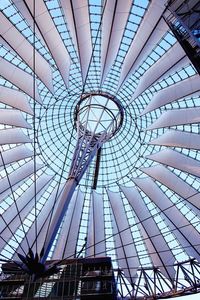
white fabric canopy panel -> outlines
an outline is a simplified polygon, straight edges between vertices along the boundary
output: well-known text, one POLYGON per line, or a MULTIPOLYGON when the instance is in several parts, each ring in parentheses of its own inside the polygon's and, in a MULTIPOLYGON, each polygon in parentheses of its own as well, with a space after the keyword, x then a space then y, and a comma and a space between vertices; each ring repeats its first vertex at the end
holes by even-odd
POLYGON ((79 54, 80 63, 81 67, 82 77, 84 83, 89 69, 90 60, 92 53, 92 45, 90 28, 89 9, 87 0, 82 0, 81 2, 77 0, 60 0, 64 13, 66 22, 72 36, 73 42, 75 46, 76 50, 79 54))
POLYGON ((162 164, 170 166, 178 169, 190 174, 192 174, 198 177, 200 176, 200 162, 194 159, 180 153, 176 151, 170 149, 166 149, 161 151, 147 156, 147 158, 161 163, 162 164))
POLYGON ((175 262, 175 258, 169 247, 167 243, 163 237, 158 226, 155 221, 152 217, 150 213, 138 191, 134 188, 129 188, 120 186, 133 209, 138 219, 138 226, 141 231, 145 232, 146 236, 144 241, 154 266, 158 266, 162 273, 173 283, 175 275, 175 270, 173 266, 174 262, 175 262))
POLYGON ((3 214, 3 218, 5 221, 4 227, 1 227, 1 234, 0 247, 1 251, 2 249, 6 244, 5 241, 10 239, 18 228, 22 225, 22 220, 24 220, 29 212, 34 208, 35 202, 35 187, 36 189, 37 197, 40 197, 44 191, 44 188, 52 178, 51 176, 48 176, 44 174, 44 175, 39 178, 36 187, 33 183, 17 200, 16 199, 10 208, 10 210, 8 210, 3 214))
POLYGON ((188 96, 196 93, 200 91, 200 80, 199 75, 195 75, 191 77, 190 77, 175 84, 157 92, 152 98, 150 103, 147 106, 142 112, 141 115, 143 115, 160 107, 172 102, 188 96))
POLYGON ((120 85, 134 72, 135 68, 135 64, 137 60, 141 63, 144 58, 148 55, 151 49, 155 47, 156 42, 160 40, 160 39, 166 32, 168 28, 165 22, 161 19, 163 13, 165 9, 165 1, 160 1, 159 3, 155 0, 154 0, 149 3, 149 8, 137 32, 133 42, 127 54, 124 62, 122 68, 120 81, 120 85))
POLYGON ((63 253, 63 258, 72 258, 76 257, 77 253, 76 252, 76 246, 78 239, 79 230, 84 200, 84 194, 79 190, 74 193, 70 205, 64 220, 61 231, 59 235, 59 240, 56 247, 55 251, 53 255, 53 259, 59 259, 60 255, 60 253, 63 253))
MULTIPOLYGON (((17 253, 27 256, 30 247, 37 258, 43 248, 41 262, 47 265, 49 260, 61 262, 66 259, 110 257, 122 287, 116 298, 134 297, 138 299, 151 298, 160 293, 160 297, 173 296, 184 293, 181 284, 187 287, 187 292, 194 291, 192 283, 198 281, 181 278, 176 270, 188 259, 187 265, 200 262, 199 229, 194 224, 199 222, 200 211, 199 193, 200 161, 199 157, 200 144, 199 139, 200 107, 199 103, 200 87, 200 78, 192 63, 166 21, 169 16, 168 1, 100 0, 52 0, 10 0, 0 2, 0 176, 0 232, 0 258, 10 262, 21 259, 17 253), (108 115, 113 121, 111 127, 116 129, 112 137, 101 143, 107 132, 108 115), (102 118, 102 134, 93 134, 93 129, 102 118), (83 135, 87 136, 90 146, 85 149, 86 145, 83 135), (94 156, 89 160, 94 145, 97 150, 94 156), (80 124, 79 114, 83 113, 84 123, 80 124), (176 206, 175 201, 180 202, 182 207, 176 206), (76 170, 71 177, 71 169, 76 170)), ((196 19, 196 13, 190 17, 193 23, 196 19)), ((195 291, 200 291, 200 285, 195 291)), ((178 4, 185 5, 177 0, 178 4)))
POLYGON ((133 181, 156 205, 159 209, 161 214, 165 217, 165 220, 173 234, 174 234, 179 242, 183 248, 188 254, 189 256, 194 257, 200 258, 200 247, 197 242, 200 234, 197 230, 186 218, 180 211, 177 207, 161 190, 152 179, 148 178, 144 178, 140 179, 133 179, 133 181))
POLYGON ((145 129, 148 130, 152 130, 164 127, 168 127, 177 125, 194 124, 200 123, 200 108, 196 107, 197 108, 178 109, 170 110, 163 112, 159 118, 149 126, 145 129))
POLYGON ((32 127, 31 125, 27 123, 23 116, 19 111, 11 109, 0 109, 0 124, 8 125, 18 127, 24 128, 28 128, 31 129, 32 127))
POLYGON ((125 28, 126 23, 128 19, 129 14, 132 5, 132 1, 128 0, 127 1, 119 0, 119 1, 116 0, 112 1, 106 1, 104 10, 105 10, 102 21, 102 53, 101 57, 102 77, 102 82, 104 81, 113 63, 119 49, 121 41, 125 28))
POLYGON ((68 86, 69 78, 70 59, 68 53, 64 44, 51 17, 43 0, 37 0, 37 5, 34 6, 34 1, 32 0, 25 0, 25 2, 29 10, 31 11, 32 17, 35 16, 35 20, 38 27, 45 41, 47 46, 52 54, 53 57, 59 69, 66 86, 68 86))
POLYGON ((167 146, 183 148, 190 149, 194 149, 199 150, 200 148, 200 139, 199 134, 194 133, 190 133, 176 130, 169 130, 162 135, 155 139, 150 141, 149 144, 152 145, 156 145, 167 146))
POLYGON ((52 76, 51 69, 48 63, 33 47, 27 40, 13 25, 1 12, 0 14, 0 19, 1 25, 0 34, 19 56, 22 57, 23 61, 33 70, 34 70, 37 75, 50 90, 52 93, 53 91, 52 76))
MULTIPOLYGON (((200 196, 198 191, 190 185, 176 175, 167 168, 161 165, 157 165, 149 168, 141 168, 142 171, 151 177, 160 182, 174 192, 179 195, 185 200, 187 204, 192 204, 192 208, 194 211, 194 207, 198 209, 200 209, 200 205, 199 198, 200 196)), ((197 215, 200 212, 196 211, 197 215)))
POLYGON ((28 114, 33 115, 33 111, 29 103, 26 95, 21 92, 20 91, 8 88, 9 87, 0 86, 0 102, 27 113, 28 114))
POLYGON ((1 130, 0 141, 0 145, 11 144, 15 144, 22 143, 22 144, 26 143, 30 143, 32 142, 30 138, 24 134, 24 133, 21 128, 8 128, 10 129, 5 129, 1 130))
POLYGON ((129 227, 128 221, 126 217, 125 211, 122 200, 120 194, 109 191, 108 190, 108 194, 111 204, 113 215, 112 223, 114 228, 114 238, 116 245, 116 250, 120 268, 121 268, 128 279, 132 283, 134 283, 137 277, 137 269, 139 266, 139 261, 136 249, 134 246, 134 243, 131 231, 129 227))
POLYGON ((182 67, 184 67, 186 63, 184 57, 185 57, 185 53, 181 47, 177 42, 176 44, 169 49, 165 54, 146 71, 138 85, 133 96, 133 99, 137 98, 140 95, 147 89, 156 82, 164 77, 167 77, 168 74, 173 72, 174 69, 178 70, 182 67), (178 68, 174 65, 178 64, 178 68))
POLYGON ((38 170, 42 168, 44 166, 41 164, 36 164, 35 167, 33 161, 29 161, 19 168, 11 173, 10 175, 9 173, 9 182, 7 177, 8 176, 6 176, 0 180, 0 193, 2 193, 7 190, 9 189, 10 191, 10 184, 11 186, 11 187, 17 183, 18 183, 32 174, 33 174, 33 172, 38 170))
POLYGON ((101 194, 97 194, 94 190, 92 196, 90 210, 88 229, 88 235, 86 247, 86 257, 98 257, 106 256, 105 234, 104 221, 104 215, 103 198, 101 194))
POLYGON ((0 162, 0 167, 2 167, 5 163, 5 165, 9 164, 13 162, 16 162, 23 159, 31 157, 34 155, 33 151, 29 149, 24 145, 20 145, 20 146, 15 147, 8 150, 4 151, 1 153, 0 162))
POLYGON ((37 86, 34 82, 34 77, 29 74, 11 63, 5 59, 1 58, 0 59, 0 68, 2 77, 3 77, 13 84, 32 98, 33 98, 40 103, 42 102, 38 92, 37 86))
POLYGON ((41 34, 39 29, 35 23, 34 24, 33 19, 29 8, 24 1, 25 0, 12 0, 12 1, 17 9, 18 9, 23 17, 27 22, 31 28, 34 33, 34 29, 36 33, 36 34, 45 46, 46 46, 45 42, 41 34))
MULTIPOLYGON (((46 237, 47 230, 48 230, 52 214, 52 209, 55 209, 58 204, 59 199, 61 191, 63 187, 64 186, 60 186, 60 188, 57 192, 57 189, 54 190, 49 198, 45 203, 42 209, 32 223, 28 231, 26 236, 24 237, 17 250, 17 252, 23 254, 22 249, 26 251, 27 253, 29 245, 34 251, 36 251, 36 247, 37 249, 37 253, 40 253, 44 245, 44 244, 46 237), (40 236, 39 243, 36 238, 38 234, 40 236), (30 242, 28 246, 27 239, 30 242), (37 229, 37 234, 36 232, 37 229)), ((42 190, 41 193, 36 196, 39 199, 45 191, 46 190, 42 190)), ((15 253, 15 259, 19 259, 15 253)))

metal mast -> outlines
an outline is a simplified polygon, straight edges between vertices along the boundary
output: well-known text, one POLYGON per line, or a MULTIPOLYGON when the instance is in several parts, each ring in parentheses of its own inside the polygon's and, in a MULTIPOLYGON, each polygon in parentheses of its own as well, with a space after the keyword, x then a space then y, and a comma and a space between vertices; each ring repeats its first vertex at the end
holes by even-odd
POLYGON ((44 247, 44 253, 42 259, 42 263, 44 263, 47 257, 57 233, 67 209, 73 194, 80 181, 97 152, 102 146, 103 144, 115 135, 121 126, 123 121, 123 108, 117 99, 107 94, 92 93, 90 94, 83 94, 76 107, 74 115, 74 119, 77 132, 77 143, 75 148, 70 170, 68 176, 67 180, 60 199, 59 204, 53 215, 52 220, 47 235, 46 241, 44 247))

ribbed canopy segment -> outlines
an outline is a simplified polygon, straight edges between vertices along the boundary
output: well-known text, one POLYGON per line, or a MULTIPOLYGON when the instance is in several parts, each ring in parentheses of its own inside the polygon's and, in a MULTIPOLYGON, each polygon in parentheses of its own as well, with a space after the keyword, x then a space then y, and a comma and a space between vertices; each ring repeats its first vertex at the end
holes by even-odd
POLYGON ((120 83, 123 83, 125 79, 133 73, 135 69, 135 64, 141 64, 146 57, 154 46, 159 40, 167 31, 168 27, 162 18, 162 14, 165 8, 164 1, 159 2, 159 4, 154 0, 149 3, 149 8, 138 30, 134 40, 126 56, 122 69, 121 74, 120 83))
POLYGON ((170 50, 165 53, 160 60, 155 63, 152 67, 147 70, 143 76, 143 77, 142 81, 140 81, 136 89, 133 97, 136 98, 152 85, 154 83, 161 79, 168 74, 169 74, 169 70, 173 73, 173 72, 174 71, 169 69, 174 69, 176 64, 178 64, 178 68, 176 66, 176 70, 180 68, 185 66, 185 60, 182 59, 185 57, 185 53, 181 47, 177 42, 170 50), (183 61, 183 65, 181 66, 179 61, 183 61))
MULTIPOLYGON (((9 176, 9 182, 7 177, 8 176, 6 176, 0 180, 0 193, 2 193, 7 190, 9 189, 10 191, 10 185, 11 187, 13 186, 29 176, 35 171, 34 168, 33 162, 31 161, 22 166, 22 167, 12 172, 9 176)), ((41 168, 42 168, 42 165, 37 165, 36 167, 36 171, 41 168)))
POLYGON ((0 14, 0 18, 1 26, 0 33, 3 38, 13 49, 16 52, 21 56, 26 64, 33 70, 34 70, 37 75, 51 91, 53 91, 52 78, 51 69, 49 65, 45 60, 39 53, 35 51, 33 47, 25 38, 12 24, 1 12, 0 14))
MULTIPOLYGON (((85 257, 90 258, 111 257, 115 271, 122 283, 121 293, 117 297, 153 298, 157 294, 171 296, 199 290, 194 284, 197 280, 189 280, 185 274, 176 271, 184 262, 196 262, 200 261, 200 203, 199 198, 200 180, 200 77, 169 23, 172 14, 168 7, 168 1, 146 0, 141 1, 131 0, 7 0, 0 2, 0 230, 0 261, 19 260, 18 252, 26 257, 30 247, 38 255, 44 250, 42 261, 85 257), (96 126, 102 121, 100 133, 96 126)), ((191 4, 195 6, 182 21, 190 19, 192 25, 198 21, 196 9, 199 5, 198 1, 186 1, 173 0, 174 8, 181 7, 182 15, 191 4)), ((190 36, 196 35, 196 46, 200 33, 193 30, 190 36)), ((185 24, 174 22, 179 27, 185 24)))
POLYGON ((196 123, 200 123, 200 108, 196 107, 198 108, 179 109, 179 110, 176 109, 167 111, 162 114, 154 123, 149 126, 148 126, 147 130, 151 130, 159 128, 172 126, 177 125, 182 125, 196 123))
POLYGON ((135 249, 132 235, 131 231, 129 227, 128 221, 125 216, 125 211, 123 205, 122 199, 119 194, 108 191, 108 195, 110 200, 113 214, 112 222, 114 231, 114 238, 116 246, 117 256, 119 263, 119 267, 123 269, 126 276, 131 283, 134 283, 137 277, 136 273, 139 266, 139 261, 137 255, 136 249, 135 249))
POLYGON ((161 212, 162 215, 165 216, 167 222, 174 235, 176 236, 180 243, 182 243, 185 248, 187 244, 187 250, 190 256, 199 257, 200 253, 200 247, 196 242, 199 238, 200 233, 192 226, 185 216, 184 217, 174 203, 172 203, 159 188, 149 177, 144 179, 132 179, 150 199, 154 202, 161 212))
POLYGON ((196 160, 191 158, 176 151, 168 149, 166 149, 154 154, 148 156, 148 159, 150 159, 161 163, 178 169, 188 173, 199 177, 200 176, 200 172, 199 168, 200 166, 200 162, 196 161, 196 160))
POLYGON ((92 54, 92 44, 90 30, 90 22, 88 6, 87 0, 82 0, 81 2, 77 0, 74 1, 70 0, 64 1, 66 0, 61 0, 61 5, 63 9, 68 28, 69 28, 75 47, 79 54, 80 63, 81 67, 82 77, 84 83, 89 69, 89 66, 92 54))
POLYGON ((142 168, 141 170, 148 175, 153 178, 160 182, 174 192, 182 197, 186 202, 191 204, 195 207, 199 209, 200 209, 199 194, 199 192, 190 185, 176 175, 167 168, 163 166, 159 165, 156 166, 148 168, 142 168))
POLYGON ((121 39, 122 39, 126 24, 132 4, 132 1, 128 0, 127 1, 119 0, 119 1, 116 0, 112 1, 105 1, 105 12, 103 16, 102 23, 102 48, 101 63, 102 71, 101 69, 102 75, 102 81, 104 81, 113 63, 118 51, 120 47, 121 39))
POLYGON ((77 253, 76 252, 76 247, 78 240, 78 236, 83 205, 84 201, 84 196, 80 190, 75 193, 74 194, 68 210, 64 220, 60 234, 60 237, 55 251, 53 257, 55 259, 59 259, 60 255, 60 253, 63 253, 63 258, 68 257, 66 258, 71 258, 76 257, 77 253))
POLYGON ((93 190, 91 202, 89 219, 88 232, 87 244, 86 251, 86 256, 90 257, 97 256, 106 256, 105 234, 104 221, 104 216, 103 199, 102 195, 98 194, 94 191, 93 190))
POLYGON ((15 147, 6 151, 3 151, 1 154, 0 162, 0 166, 6 165, 16 161, 31 157, 32 155, 33 157, 33 151, 29 149, 24 145, 20 145, 20 146, 15 147))
POLYGON ((131 205, 137 216, 139 224, 140 229, 143 233, 145 237, 145 243, 154 266, 158 266, 165 276, 172 281, 174 280, 175 272, 173 265, 175 258, 172 253, 166 241, 163 237, 160 231, 158 226, 153 218, 141 197, 139 193, 135 188, 131 188, 121 187, 124 193, 131 205))
POLYGON ((45 44, 45 42, 43 38, 37 25, 37 24, 34 23, 33 20, 31 12, 29 8, 30 7, 26 5, 25 1, 19 0, 13 0, 13 2, 16 7, 20 12, 21 14, 28 23, 32 30, 33 32, 34 30, 36 34, 43 43, 45 44))
MULTIPOLYGON (((11 239, 12 236, 22 224, 21 222, 22 222, 34 207, 35 201, 35 188, 33 183, 17 200, 13 199, 13 202, 10 208, 10 210, 7 210, 3 215, 4 225, 1 229, 1 238, 0 245, 2 251, 3 246, 5 246, 7 240, 11 239), (20 216, 19 214, 20 211, 20 216)), ((51 178, 50 176, 44 175, 38 179, 36 190, 36 191, 39 197, 41 195, 42 191, 51 178)))
POLYGON ((1 130, 0 143, 1 145, 10 144, 27 143, 31 143, 31 139, 27 136, 24 134, 22 130, 18 128, 14 128, 14 129, 1 130))
POLYGON ((2 86, 0 86, 0 102, 27 113, 32 115, 33 113, 33 111, 31 107, 28 102, 27 96, 21 92, 20 92, 16 90, 12 89, 2 86))
POLYGON ((31 125, 27 123, 25 119, 23 118, 22 113, 16 110, 2 109, 0 111, 0 124, 3 124, 17 127, 28 128, 30 129, 31 127, 31 125))
POLYGON ((13 64, 2 58, 0 58, 0 64, 1 76, 3 76, 3 77, 28 95, 33 98, 40 103, 41 103, 41 101, 36 84, 34 85, 33 77, 29 74, 21 69, 13 65, 13 64))
POLYGON ((172 102, 188 96, 197 92, 200 88, 200 80, 199 75, 196 75, 184 80, 166 88, 162 90, 155 94, 148 106, 146 107, 142 113, 142 115, 147 113, 153 110, 172 102))
MULTIPOLYGON (((29 247, 30 247, 39 254, 43 248, 44 242, 46 239, 46 234, 48 230, 52 215, 52 208, 54 211, 54 209, 58 204, 57 200, 59 200, 60 193, 61 191, 57 189, 55 189, 52 193, 48 200, 47 199, 45 203, 42 203, 42 208, 36 218, 36 215, 33 222, 32 220, 30 227, 29 225, 28 231, 24 237, 20 245, 17 250, 18 252, 23 254, 23 251, 27 252, 29 247), (36 221, 37 223, 37 228, 36 225, 36 221), (35 230, 38 228, 38 231, 35 230), (39 240, 38 238, 37 236, 39 236, 39 240), (40 241, 38 244, 38 240, 40 241)), ((34 201, 39 200, 45 192, 45 189, 41 189, 39 185, 38 191, 34 192, 34 201)), ((33 214, 33 210, 32 212, 27 210, 27 214, 29 211, 29 214, 26 219, 29 220, 31 213, 33 214)), ((48 186, 50 178, 51 179, 49 176, 49 179, 46 183, 46 189, 48 186)), ((33 204, 32 208, 34 209, 35 204, 31 203, 33 204)), ((44 182, 42 177, 40 182, 44 182)), ((15 253, 15 258, 17 258, 17 256, 15 253)))
POLYGON ((194 149, 200 149, 200 140, 199 135, 194 133, 189 133, 175 130, 172 130, 168 131, 161 136, 156 139, 149 142, 149 144, 159 145, 168 146, 185 148, 194 149))
MULTIPOLYGON (((49 49, 55 62, 59 69, 62 77, 67 87, 68 85, 69 71, 70 63, 70 59, 67 51, 63 42, 51 17, 43 0, 39 0, 35 4, 33 0, 25 0, 26 5, 30 11, 33 18, 33 16, 35 17, 35 21, 41 33, 41 34, 49 49)), ((33 23, 33 19, 31 20, 33 23)))

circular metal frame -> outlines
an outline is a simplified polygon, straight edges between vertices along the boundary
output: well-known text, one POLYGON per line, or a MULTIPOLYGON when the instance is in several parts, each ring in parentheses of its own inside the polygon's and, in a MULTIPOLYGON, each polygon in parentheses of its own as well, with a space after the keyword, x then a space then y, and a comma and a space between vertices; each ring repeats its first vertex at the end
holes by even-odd
MULTIPOLYGON (((120 129, 123 123, 124 117, 124 110, 122 105, 119 100, 115 97, 107 93, 98 92, 94 92, 90 93, 82 94, 81 98, 77 104, 75 108, 74 115, 74 124, 77 130, 77 123, 78 121, 80 126, 81 124, 79 117, 80 113, 82 113, 82 110, 91 108, 90 107, 90 105, 84 105, 82 108, 81 106, 84 102, 86 100, 90 97, 100 96, 110 100, 111 101, 115 104, 119 111, 119 112, 116 117, 110 108, 108 108, 105 106, 98 104, 96 104, 92 103, 91 106, 96 108, 99 107, 107 112, 113 120, 114 126, 114 130, 111 130, 111 132, 109 132, 109 138, 112 138, 120 129)), ((88 135, 95 134, 93 133, 95 132, 89 132, 86 127, 81 125, 83 132, 86 128, 88 135)), ((94 135, 99 135, 99 133, 95 133, 96 134, 94 135)))
MULTIPOLYGON (((6 110, 1 126, 2 131, 1 140, 12 131, 20 135, 13 135, 12 143, 5 142, 1 147, 2 164, 1 175, 1 217, 1 224, 6 233, 4 237, 6 244, 2 247, 1 258, 14 259, 14 255, 20 251, 19 247, 24 246, 30 229, 37 243, 44 243, 37 232, 45 226, 38 227, 37 216, 47 216, 46 205, 50 204, 54 191, 58 192, 67 178, 77 141, 76 125, 82 105, 89 96, 102 96, 114 101, 120 112, 120 122, 109 112, 114 124, 112 133, 103 145, 100 152, 91 162, 80 182, 80 192, 85 194, 77 199, 83 204, 73 211, 81 213, 74 223, 74 214, 69 214, 70 226, 76 223, 78 230, 71 240, 77 240, 75 253, 82 252, 91 219, 90 210, 95 202, 94 197, 102 203, 103 221, 105 231, 104 238, 106 254, 111 256, 118 271, 119 279, 122 284, 122 298, 127 296, 123 292, 124 285, 131 298, 163 298, 200 292, 200 272, 198 243, 200 218, 198 202, 192 202, 194 197, 199 195, 200 182, 198 169, 188 167, 200 164, 199 146, 190 142, 195 140, 199 132, 200 126, 190 113, 190 109, 199 116, 199 96, 195 94, 193 82, 198 75, 194 66, 181 57, 181 51, 177 48, 182 44, 173 32, 174 26, 159 30, 160 22, 148 29, 145 25, 155 21, 154 4, 150 1, 126 1, 120 9, 117 0, 116 10, 109 10, 110 1, 87 1, 87 5, 74 11, 73 0, 69 3, 75 18, 64 17, 65 11, 62 6, 66 1, 55 1, 39 0, 45 16, 52 25, 52 34, 56 32, 60 40, 59 44, 63 51, 58 47, 55 53, 50 40, 44 40, 46 23, 41 27, 42 18, 26 18, 32 7, 25 15, 27 0, 23 1, 24 7, 11 1, 0 1, 2 23, 9 24, 9 34, 5 33, 0 46, 1 65, 9 66, 11 72, 4 72, 2 67, 1 88, 13 93, 18 92, 30 109, 24 111, 22 106, 12 102, 1 102, 1 108, 6 110), (121 201, 126 230, 130 231, 129 240, 124 241, 124 229, 120 230, 120 217, 115 217, 116 211, 111 201, 110 192, 117 197, 117 204, 121 201), (35 68, 34 62, 25 55, 25 44, 47 65, 48 81, 44 74, 45 69, 35 68), (83 9, 89 20, 85 23, 87 47, 92 51, 86 52, 80 38, 82 26, 77 26, 83 9), (17 207, 13 210, 15 203, 20 205, 24 195, 33 205, 22 207, 27 211, 21 215, 21 223, 12 224, 20 219, 17 207), (140 201, 131 204, 132 198, 121 190, 129 187, 136 190, 140 201), (169 249, 160 249, 155 242, 155 236, 167 243, 169 249), (156 254, 162 258, 170 253, 176 259, 167 261, 155 261, 156 254), (133 258, 140 261, 139 269, 135 264, 122 266, 121 263, 133 258), (142 215, 146 208, 149 221, 155 224, 151 228, 147 227, 142 215), (124 23, 122 31, 115 31, 115 24, 123 22, 119 11, 123 12, 124 23), (174 272, 169 280, 162 268, 172 268, 174 272), (113 219, 117 223, 121 244, 117 241, 113 219), (125 253, 128 246, 132 247, 128 255, 118 254, 118 249, 123 249, 125 253), (188 81, 189 85, 187 94, 183 95, 179 86, 186 86, 188 81), (21 36, 24 46, 18 45, 15 37, 15 33, 21 36), (93 189, 94 176, 98 172, 98 182, 95 193, 93 189), (10 213, 14 211, 13 223, 8 223, 6 218, 10 213), (178 219, 175 215, 184 220, 183 225, 172 226, 178 219), (110 14, 113 26, 109 29, 107 21, 110 14), (175 100, 170 92, 171 89, 178 91, 175 100), (34 81, 33 91, 25 85, 34 81), (159 198, 152 194, 153 190, 159 191, 159 198), (166 58, 175 52, 172 62, 166 58), (145 38, 137 43, 139 33, 145 38), (132 276, 131 270, 137 270, 136 277, 132 276), (190 116, 185 123, 184 113, 190 116), (69 57, 69 70, 66 65, 62 70, 69 57), (138 204, 144 205, 142 210, 138 210, 138 204), (41 102, 34 101, 39 95, 41 102), (187 233, 188 227, 194 235, 187 233), (77 35, 70 32, 75 28, 77 35), (33 199, 30 192, 31 188, 34 193, 33 199), (114 48, 114 40, 119 47, 114 48), (18 149, 23 149, 18 157, 18 149), (12 113, 16 114, 16 118, 12 118, 12 113), (182 158, 173 160, 174 156, 182 158), (63 58, 61 66, 58 62, 63 58), (134 246, 137 251, 133 254, 134 246), (164 203, 170 207, 163 207, 164 203), (151 242, 154 247, 149 247, 151 242), (153 232, 157 227, 157 233, 153 232)), ((166 22, 177 21, 172 15, 168 20, 166 7, 159 7, 161 21, 164 17, 166 22)), ((53 252, 63 236, 58 234, 53 252)), ((95 211, 99 218, 100 209, 95 211)), ((60 226, 61 232, 67 227, 60 226)), ((195 1, 189 0, 190 5, 195 1)))

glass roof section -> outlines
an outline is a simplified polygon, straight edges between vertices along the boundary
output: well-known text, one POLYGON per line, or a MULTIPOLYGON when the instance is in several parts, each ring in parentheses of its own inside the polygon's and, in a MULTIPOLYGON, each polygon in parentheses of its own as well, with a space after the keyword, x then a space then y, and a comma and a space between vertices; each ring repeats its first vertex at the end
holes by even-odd
POLYGON ((0 209, 2 225, 0 247, 0 258, 6 260, 16 260, 17 252, 24 253, 30 247, 37 251, 42 248, 52 216, 55 211, 67 180, 77 143, 77 130, 74 116, 78 103, 83 95, 95 95, 92 100, 88 99, 81 109, 83 123, 90 120, 90 132, 94 129, 103 107, 105 113, 99 131, 103 132, 112 117, 116 120, 116 133, 105 142, 88 167, 78 186, 62 221, 49 255, 47 259, 60 259, 77 256, 88 237, 82 256, 111 256, 115 268, 121 268, 129 285, 139 284, 139 269, 158 266, 167 281, 172 282, 176 272, 175 264, 194 258, 199 262, 200 256, 200 245, 198 241, 200 232, 199 195, 200 157, 199 150, 200 94, 199 75, 163 18, 167 8, 167 1, 131 1, 87 0, 79 1, 51 0, 25 1, 17 0, 1 0, 0 5, 0 84, 0 209), (95 226, 94 219, 101 207, 98 223, 102 223, 103 238, 95 226), (123 110, 123 123, 119 117, 119 106, 111 100, 107 100, 106 95, 118 100, 123 110), (95 106, 95 110, 88 116, 84 105, 95 106), (74 234, 74 245, 68 247, 74 234), (66 225, 68 234, 64 236, 66 225), (79 215, 76 204, 80 209, 79 215), (117 214, 121 210, 121 217, 117 214), (97 246, 102 243, 102 248, 97 246))

